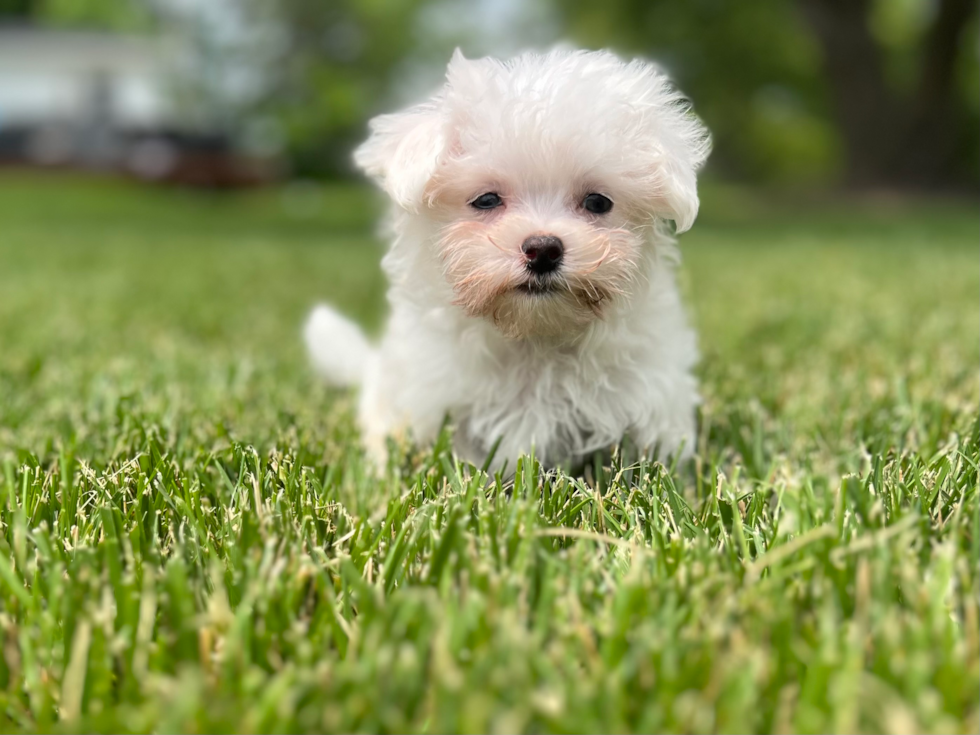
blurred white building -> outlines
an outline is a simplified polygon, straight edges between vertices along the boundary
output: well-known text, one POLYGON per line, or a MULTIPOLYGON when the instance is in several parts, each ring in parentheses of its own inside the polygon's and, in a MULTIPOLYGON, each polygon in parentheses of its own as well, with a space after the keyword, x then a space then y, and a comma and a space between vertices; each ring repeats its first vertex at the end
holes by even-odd
POLYGON ((177 179, 186 183, 217 186, 253 182, 260 169, 237 158, 229 132, 190 125, 179 109, 173 87, 174 69, 180 58, 179 46, 160 38, 99 32, 53 30, 27 27, 0 27, 0 164, 121 170, 144 179, 177 179))
POLYGON ((107 115, 121 127, 161 125, 171 119, 166 88, 166 70, 159 42, 146 38, 99 33, 0 28, 0 124, 33 122, 50 119, 79 120, 92 115, 107 115))

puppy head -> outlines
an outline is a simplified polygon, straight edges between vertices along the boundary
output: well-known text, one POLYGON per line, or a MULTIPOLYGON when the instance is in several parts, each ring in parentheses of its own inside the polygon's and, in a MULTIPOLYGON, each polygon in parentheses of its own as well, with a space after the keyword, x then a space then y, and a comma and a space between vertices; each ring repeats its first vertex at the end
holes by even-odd
POLYGON ((435 242, 418 245, 437 248, 457 304, 469 314, 491 319, 504 334, 514 337, 574 335, 600 315, 607 302, 627 297, 652 226, 671 219, 679 233, 691 227, 698 211, 696 173, 710 150, 708 135, 687 104, 655 67, 643 61, 624 62, 606 52, 553 51, 547 54, 526 54, 505 63, 490 59, 470 61, 457 52, 450 63, 444 88, 425 104, 371 121, 372 135, 355 153, 355 161, 384 188, 396 205, 409 215, 428 219, 440 233, 435 242))

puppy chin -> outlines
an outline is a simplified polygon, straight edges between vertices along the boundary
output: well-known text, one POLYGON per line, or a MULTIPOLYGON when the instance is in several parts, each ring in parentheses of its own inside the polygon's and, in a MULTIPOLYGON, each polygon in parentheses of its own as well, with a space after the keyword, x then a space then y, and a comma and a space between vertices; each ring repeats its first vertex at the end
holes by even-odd
POLYGON ((597 292, 589 293, 585 290, 573 290, 563 286, 546 289, 529 285, 526 281, 499 294, 493 303, 488 316, 499 332, 508 338, 518 340, 534 338, 553 343, 567 343, 575 341, 600 315, 603 298, 597 292))

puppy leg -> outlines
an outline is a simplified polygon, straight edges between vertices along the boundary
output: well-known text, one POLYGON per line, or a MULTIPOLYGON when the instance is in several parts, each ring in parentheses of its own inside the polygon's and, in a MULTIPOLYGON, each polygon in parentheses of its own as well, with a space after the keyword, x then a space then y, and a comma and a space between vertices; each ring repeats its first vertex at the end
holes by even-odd
POLYGON ((387 464, 389 437, 399 444, 410 438, 421 441, 428 441, 435 437, 427 429, 427 422, 412 411, 411 396, 415 393, 427 393, 424 385, 420 385, 398 360, 393 358, 391 354, 382 352, 370 363, 366 372, 358 409, 358 420, 361 432, 362 443, 370 459, 382 470, 387 464))
MULTIPOLYGON (((699 400, 695 389, 692 385, 678 389, 669 402, 651 411, 647 421, 635 427, 629 432, 631 438, 642 453, 665 463, 674 458, 685 460, 692 456, 696 448, 696 420, 695 411, 699 400)), ((688 379, 682 383, 694 383, 688 379)))
POLYGON ((395 427, 394 412, 392 405, 392 397, 384 394, 388 386, 384 380, 385 368, 383 357, 379 355, 367 365, 358 408, 358 421, 361 432, 361 440, 369 459, 379 469, 383 469, 388 463, 387 437, 393 433, 395 427))

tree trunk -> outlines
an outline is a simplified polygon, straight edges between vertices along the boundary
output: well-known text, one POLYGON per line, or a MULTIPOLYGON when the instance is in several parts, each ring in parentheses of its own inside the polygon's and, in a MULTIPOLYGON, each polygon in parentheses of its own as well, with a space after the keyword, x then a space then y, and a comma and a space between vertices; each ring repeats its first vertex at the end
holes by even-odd
POLYGON ((956 102, 954 84, 957 58, 961 43, 961 36, 977 5, 976 0, 945 0, 940 3, 936 17, 924 44, 922 68, 915 96, 911 102, 910 121, 907 139, 910 144, 903 161, 906 177, 926 183, 941 183, 945 172, 955 163, 957 129, 956 102))
POLYGON ((881 53, 867 25, 872 0, 800 0, 803 13, 813 29, 823 51, 824 63, 847 159, 847 182, 855 186, 919 187, 955 184, 957 173, 954 157, 958 130, 953 83, 961 33, 978 5, 976 0, 940 0, 935 18, 924 43, 919 81, 914 95, 904 98, 889 89, 882 70, 881 53))

